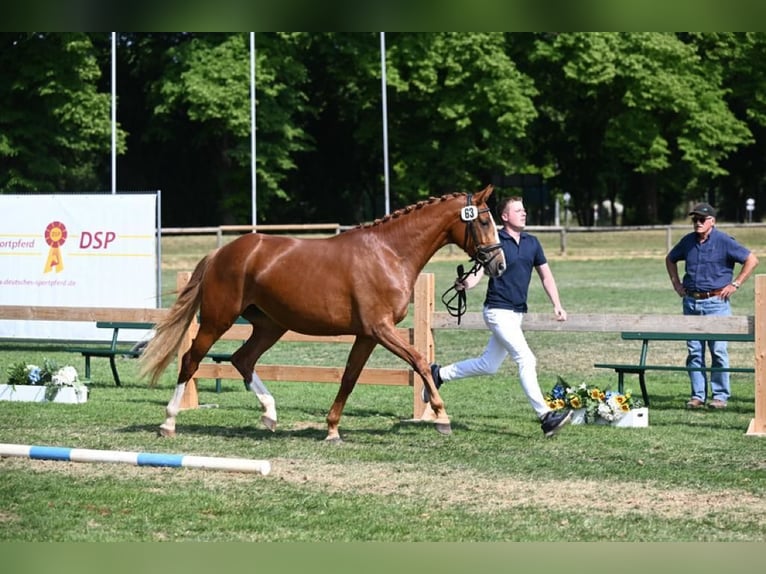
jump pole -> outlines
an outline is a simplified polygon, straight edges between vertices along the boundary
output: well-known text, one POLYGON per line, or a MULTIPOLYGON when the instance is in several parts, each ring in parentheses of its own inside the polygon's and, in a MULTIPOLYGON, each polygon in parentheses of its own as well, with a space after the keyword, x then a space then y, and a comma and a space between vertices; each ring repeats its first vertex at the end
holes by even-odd
POLYGON ((139 466, 196 468, 249 473, 259 473, 264 476, 270 474, 271 466, 270 461, 238 458, 215 457, 154 453, 145 453, 109 450, 84 449, 60 447, 11 444, 0 443, 0 457, 22 457, 37 460, 50 460, 74 462, 121 463, 139 466))

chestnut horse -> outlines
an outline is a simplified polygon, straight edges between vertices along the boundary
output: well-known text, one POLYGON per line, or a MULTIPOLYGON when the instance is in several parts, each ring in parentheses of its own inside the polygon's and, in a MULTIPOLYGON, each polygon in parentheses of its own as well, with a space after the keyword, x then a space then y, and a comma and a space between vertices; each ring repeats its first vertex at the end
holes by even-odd
POLYGON ((340 441, 339 424, 343 408, 376 344, 380 344, 412 366, 427 386, 438 432, 449 434, 451 429, 445 406, 433 382, 426 358, 412 345, 399 336, 395 327, 406 315, 417 276, 437 250, 451 242, 460 246, 493 277, 501 276, 506 266, 494 220, 486 203, 494 188, 490 186, 475 194, 455 193, 425 200, 338 235, 317 240, 249 233, 208 254, 200 261, 165 318, 156 325, 156 334, 142 354, 142 375, 149 375, 153 385, 176 354, 184 333, 199 308, 200 328, 188 351, 183 356, 174 393, 166 409, 167 418, 159 428, 163 436, 175 435, 175 421, 186 385, 213 344, 241 315, 254 326, 250 338, 231 356, 231 363, 242 374, 246 387, 254 393, 262 406, 262 423, 273 432, 277 418, 274 399, 254 370, 257 360, 288 330, 316 336, 355 335, 337 394, 326 419, 328 427, 327 441, 340 441))

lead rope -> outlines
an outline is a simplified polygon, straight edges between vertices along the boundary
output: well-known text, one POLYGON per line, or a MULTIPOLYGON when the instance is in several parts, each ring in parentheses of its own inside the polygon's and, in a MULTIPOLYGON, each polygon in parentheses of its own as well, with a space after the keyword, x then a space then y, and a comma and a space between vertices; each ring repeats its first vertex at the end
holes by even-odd
POLYGON ((460 325, 462 315, 465 313, 467 306, 467 301, 465 289, 457 290, 456 283, 462 283, 471 273, 476 274, 483 264, 475 260, 473 267, 466 273, 462 264, 457 266, 457 278, 454 284, 444 292, 441 299, 450 315, 457 318, 458 325, 460 325), (452 291, 456 292, 448 299, 447 298, 452 291), (453 303, 457 298, 457 304, 453 303))

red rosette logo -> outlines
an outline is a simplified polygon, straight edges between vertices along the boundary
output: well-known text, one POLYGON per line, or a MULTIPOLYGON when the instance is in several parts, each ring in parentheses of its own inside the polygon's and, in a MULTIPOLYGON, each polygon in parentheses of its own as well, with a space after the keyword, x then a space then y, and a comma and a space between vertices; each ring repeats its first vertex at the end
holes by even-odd
POLYGON ((46 227, 45 234, 45 241, 50 247, 44 270, 44 274, 54 270, 58 273, 64 269, 60 247, 65 243, 68 235, 66 227, 61 221, 53 221, 46 227))

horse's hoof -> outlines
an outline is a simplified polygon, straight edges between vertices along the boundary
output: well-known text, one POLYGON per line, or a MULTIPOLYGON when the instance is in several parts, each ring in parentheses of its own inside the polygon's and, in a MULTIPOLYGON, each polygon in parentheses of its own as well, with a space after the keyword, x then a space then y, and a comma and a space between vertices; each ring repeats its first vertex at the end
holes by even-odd
POLYGON ((435 425, 436 430, 441 434, 445 435, 449 435, 452 433, 451 426, 450 422, 443 423, 445 422, 436 422, 435 425))
POLYGON ((176 434, 175 429, 168 428, 163 426, 160 426, 158 430, 158 435, 161 437, 169 437, 171 438, 176 436, 176 434))
POLYGON ((276 420, 272 418, 265 415, 264 414, 261 418, 261 420, 262 424, 269 430, 273 432, 275 431, 277 422, 276 420))
POLYGON ((335 436, 331 437, 329 436, 325 438, 325 442, 329 444, 333 444, 338 445, 343 443, 343 441, 340 436, 335 436))

